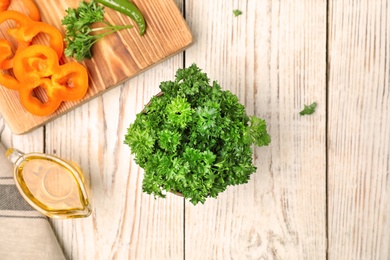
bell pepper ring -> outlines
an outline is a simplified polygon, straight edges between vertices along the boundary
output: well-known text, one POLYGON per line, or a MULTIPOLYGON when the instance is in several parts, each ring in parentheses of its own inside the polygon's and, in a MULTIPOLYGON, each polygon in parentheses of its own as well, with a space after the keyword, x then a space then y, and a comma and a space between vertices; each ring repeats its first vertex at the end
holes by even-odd
POLYGON ((51 48, 47 46, 43 45, 32 45, 17 52, 14 57, 14 61, 13 72, 15 76, 19 81, 24 82, 32 81, 35 82, 40 80, 40 78, 47 77, 51 76, 57 71, 59 66, 59 62, 58 57, 55 51, 51 48))
POLYGON ((10 4, 10 0, 0 0, 0 12, 3 11, 7 10, 10 4))
MULTIPOLYGON (((40 13, 37 7, 33 1, 31 0, 20 0, 22 1, 24 6, 27 10, 30 18, 35 21, 40 21, 41 17, 40 18, 40 13)), ((0 12, 5 11, 9 8, 11 0, 0 0, 0 12)))
MULTIPOLYGON (((13 56, 11 59, 12 53, 12 51, 8 57, 8 59, 3 60, 2 64, 0 61, 0 69, 4 70, 8 70, 13 68, 13 64, 14 60, 13 56)), ((16 53, 20 51, 22 49, 32 44, 29 43, 27 42, 25 43, 19 43, 18 47, 16 51, 16 53)))
POLYGON ((17 11, 11 10, 8 10, 0 12, 0 23, 2 23, 7 20, 12 20, 16 22, 18 27, 20 26, 24 26, 28 25, 29 22, 32 21, 29 17, 22 13, 17 11))
MULTIPOLYGON (((8 41, 4 39, 0 39, 0 68, 3 69, 4 65, 5 64, 10 61, 9 58, 12 54, 12 50, 11 43, 8 41)), ((20 82, 10 75, 2 73, 0 73, 0 84, 7 87, 8 88, 14 90, 18 90, 20 87, 20 82)))
POLYGON ((49 36, 49 46, 56 51, 58 58, 60 58, 63 54, 64 45, 63 41, 63 37, 60 31, 58 30, 54 27, 46 23, 42 22, 33 22, 32 26, 26 27, 25 27, 21 30, 19 35, 21 40, 28 41, 32 41, 32 39, 38 35, 38 34, 43 33, 49 36))
POLYGON ((8 20, 12 20, 16 22, 16 26, 12 28, 8 29, 8 34, 10 34, 19 44, 24 43, 23 46, 28 45, 37 35, 41 33, 45 34, 49 36, 49 46, 53 48, 56 52, 59 58, 62 56, 64 47, 63 38, 61 32, 54 27, 46 23, 32 20, 31 18, 19 12, 11 10, 0 12, 0 24, 8 20))
POLYGON ((12 52, 12 47, 11 43, 7 40, 3 39, 0 39, 0 68, 3 69, 3 63, 7 61, 9 61, 9 57, 11 57, 13 53, 12 52))
POLYGON ((25 7, 28 11, 28 15, 32 20, 36 21, 40 21, 41 19, 40 13, 37 7, 33 1, 31 0, 21 0, 23 3, 25 7))
POLYGON ((38 45, 34 44, 23 49, 16 53, 14 60, 15 65, 13 69, 15 75, 16 81, 20 83, 18 89, 21 102, 24 108, 29 112, 38 116, 46 116, 55 112, 63 101, 74 101, 83 98, 87 92, 89 86, 87 69, 78 62, 68 62, 60 66, 56 52, 48 46, 44 45, 38 45))
POLYGON ((51 80, 47 78, 43 78, 34 86, 28 85, 23 88, 19 89, 19 95, 21 103, 26 110, 32 114, 39 116, 46 116, 51 114, 55 112, 61 104, 62 101, 55 96, 52 88, 51 87, 51 80), (41 87, 46 93, 45 97, 37 97, 36 90, 41 87))
POLYGON ((70 62, 65 64, 61 65, 56 73, 52 75, 51 79, 54 85, 61 86, 57 88, 59 93, 59 95, 63 101, 71 101, 78 100, 84 97, 87 92, 89 86, 88 81, 88 72, 84 66, 76 62, 70 62))
POLYGON ((11 76, 0 72, 0 84, 4 86, 9 89, 14 90, 19 90, 22 86, 22 85, 18 80, 11 76))

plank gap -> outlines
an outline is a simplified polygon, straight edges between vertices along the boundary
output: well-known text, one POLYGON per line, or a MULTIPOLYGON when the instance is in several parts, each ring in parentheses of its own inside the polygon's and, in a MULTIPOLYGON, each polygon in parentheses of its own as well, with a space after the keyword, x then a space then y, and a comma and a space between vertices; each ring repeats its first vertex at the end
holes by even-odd
POLYGON ((329 158, 328 154, 329 146, 329 133, 328 129, 329 115, 329 95, 330 71, 329 48, 330 38, 329 25, 330 7, 329 0, 326 0, 326 19, 325 30, 326 30, 325 34, 326 39, 325 48, 325 176, 325 235, 325 255, 326 259, 329 259, 329 227, 328 229, 329 223, 329 204, 328 193, 329 189, 328 184, 329 184, 328 180, 329 172, 328 174, 329 169, 328 164, 329 166, 329 158))

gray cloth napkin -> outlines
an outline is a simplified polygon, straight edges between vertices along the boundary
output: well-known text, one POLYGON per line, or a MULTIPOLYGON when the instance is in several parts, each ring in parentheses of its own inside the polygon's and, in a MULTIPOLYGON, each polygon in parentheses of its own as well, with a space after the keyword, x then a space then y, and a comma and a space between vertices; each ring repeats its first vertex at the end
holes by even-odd
POLYGON ((13 177, 13 166, 5 156, 5 147, 0 143, 0 260, 17 260, 21 259, 36 260, 60 260, 65 258, 49 222, 47 217, 34 209, 23 199, 16 186, 13 177))

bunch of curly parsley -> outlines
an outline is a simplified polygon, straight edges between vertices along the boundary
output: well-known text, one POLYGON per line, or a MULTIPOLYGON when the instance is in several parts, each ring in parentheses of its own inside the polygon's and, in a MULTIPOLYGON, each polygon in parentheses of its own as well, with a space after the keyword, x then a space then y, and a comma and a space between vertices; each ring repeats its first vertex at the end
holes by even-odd
POLYGON ((207 197, 215 197, 229 186, 247 183, 250 177, 256 170, 252 159, 253 155, 252 144, 259 146, 267 146, 270 142, 270 137, 266 129, 266 122, 262 119, 253 116, 249 117, 245 111, 245 107, 239 103, 237 96, 228 91, 223 91, 217 82, 209 83, 209 78, 194 64, 186 69, 179 69, 176 74, 175 81, 161 82, 160 89, 164 94, 159 97, 155 96, 144 110, 136 116, 134 123, 129 126, 124 143, 130 146, 132 152, 135 156, 135 162, 144 169, 143 192, 160 197, 165 197, 163 191, 179 192, 186 198, 195 205, 199 202, 204 203, 207 197))
POLYGON ((104 7, 93 0, 89 2, 82 1, 77 8, 68 8, 66 11, 66 15, 61 22, 65 29, 65 37, 66 47, 64 51, 65 56, 72 57, 80 61, 84 59, 92 59, 92 54, 91 49, 94 44, 102 38, 108 35, 123 29, 132 28, 132 25, 113 25, 104 20, 104 7), (101 27, 96 27, 97 22, 104 25, 101 27))

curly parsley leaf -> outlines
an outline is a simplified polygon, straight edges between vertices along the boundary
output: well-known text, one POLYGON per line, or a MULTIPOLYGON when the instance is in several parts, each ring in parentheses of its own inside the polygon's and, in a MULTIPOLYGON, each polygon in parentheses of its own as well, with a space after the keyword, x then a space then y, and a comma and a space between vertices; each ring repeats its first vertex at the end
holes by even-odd
POLYGON ((268 133, 267 134, 266 124, 265 120, 258 118, 254 116, 250 116, 250 124, 248 128, 249 134, 248 132, 249 137, 249 141, 250 143, 254 143, 259 147, 263 146, 267 146, 271 141, 271 139, 268 133))
POLYGON ((66 47, 64 51, 65 56, 72 57, 80 61, 84 59, 91 59, 93 55, 91 49, 96 42, 108 35, 123 29, 132 28, 132 25, 112 25, 104 20, 104 7, 93 0, 89 2, 80 2, 78 8, 68 8, 66 11, 66 16, 60 21, 65 28, 65 37, 66 47), (92 28, 92 25, 97 23, 103 23, 104 27, 96 27, 92 28))
POLYGON ((161 82, 160 88, 164 95, 153 97, 150 102, 129 127, 124 142, 131 148, 131 152, 135 155, 135 160, 144 170, 143 191, 158 197, 165 197, 164 192, 179 192, 193 204, 204 203, 209 196, 215 198, 230 185, 236 185, 247 183, 251 174, 255 172, 256 168, 253 163, 253 152, 252 145, 265 146, 269 144, 271 140, 266 128, 265 120, 252 116, 248 116, 243 105, 239 103, 238 97, 229 91, 224 91, 216 81, 211 83, 206 74, 194 64, 187 68, 178 70, 174 81, 161 82))
POLYGON ((233 13, 235 17, 240 16, 238 15, 242 15, 242 11, 238 9, 234 9, 236 10, 233 10, 233 13))
POLYGON ((192 109, 190 104, 187 102, 185 98, 178 96, 177 95, 166 107, 167 119, 167 123, 173 125, 171 126, 176 127, 185 128, 192 120, 193 109, 192 109))
POLYGON ((317 105, 317 103, 315 102, 311 103, 313 104, 308 105, 304 105, 304 109, 298 113, 302 116, 303 115, 310 115, 314 113, 316 109, 317 105))

